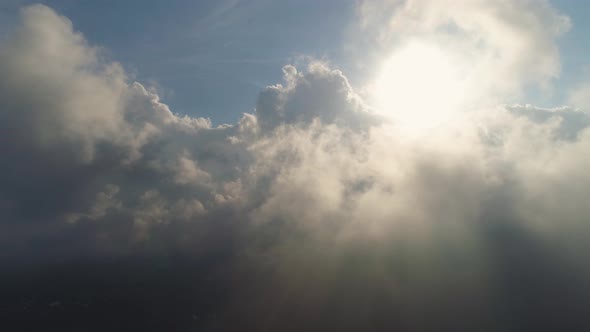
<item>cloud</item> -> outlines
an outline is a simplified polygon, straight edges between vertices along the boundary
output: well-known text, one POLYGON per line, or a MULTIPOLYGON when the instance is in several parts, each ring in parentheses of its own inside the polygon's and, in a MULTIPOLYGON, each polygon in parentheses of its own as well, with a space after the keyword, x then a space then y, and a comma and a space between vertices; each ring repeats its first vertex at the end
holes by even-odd
POLYGON ((556 122, 553 126, 555 129, 555 134, 556 138, 567 139, 576 139, 579 133, 584 131, 590 124, 590 118, 586 112, 568 107, 564 107, 552 109, 545 109, 532 106, 533 105, 517 105, 509 106, 507 109, 514 114, 526 117, 533 122, 542 123, 547 123, 556 122))
POLYGON ((538 1, 482 1, 384 0, 359 1, 359 13, 363 35, 376 40, 380 46, 379 56, 388 55, 409 43, 416 40, 429 42, 452 54, 466 69, 468 80, 465 89, 468 89, 467 95, 478 103, 486 100, 495 103, 522 97, 525 87, 537 86, 545 90, 550 90, 551 79, 558 77, 560 73, 560 59, 559 50, 556 40, 572 26, 568 17, 558 12, 549 2, 544 0, 538 1))
MULTIPOLYGON (((261 91, 254 114, 245 113, 238 123, 214 127, 210 120, 172 113, 155 93, 128 79, 122 66, 109 60, 72 27, 71 22, 43 5, 24 7, 19 25, 0 49, 0 107, 0 152, 4 158, 0 166, 0 239, 12 259, 36 257, 121 256, 136 253, 184 252, 199 258, 230 252, 222 261, 243 283, 233 290, 222 314, 228 327, 236 321, 253 328, 291 326, 314 329, 324 326, 342 329, 360 328, 420 330, 463 329, 489 324, 491 329, 524 330, 560 322, 588 323, 578 310, 589 303, 585 259, 588 207, 590 123, 587 114, 570 108, 544 109, 528 105, 496 106, 482 105, 459 120, 413 140, 402 135, 396 126, 374 113, 341 71, 312 60, 306 68, 283 67, 283 82, 261 91), (572 302, 571 318, 560 312, 567 299, 572 302), (539 294, 566 294, 564 298, 539 299, 539 294), (572 292, 567 285, 577 285, 579 293, 572 292)), ((569 24, 544 1, 535 7, 528 2, 465 2, 465 11, 457 13, 441 2, 412 1, 402 5, 396 2, 392 30, 412 34, 436 33, 468 48, 482 42, 480 76, 489 94, 506 96, 536 81, 550 80, 560 69, 554 40, 569 24), (451 39, 449 22, 463 32, 451 39), (499 73, 506 76, 498 93, 499 73)), ((362 4, 363 14, 375 9, 367 2, 362 4)))
POLYGON ((317 62, 313 62, 308 66, 306 74, 300 73, 293 65, 287 65, 283 69, 285 85, 279 84, 267 88, 259 97, 256 110, 261 129, 268 131, 282 124, 309 123, 316 119, 325 124, 335 123, 344 126, 354 128, 361 128, 379 123, 379 118, 375 115, 370 113, 360 97, 356 94, 341 71, 330 69, 327 65, 317 62))

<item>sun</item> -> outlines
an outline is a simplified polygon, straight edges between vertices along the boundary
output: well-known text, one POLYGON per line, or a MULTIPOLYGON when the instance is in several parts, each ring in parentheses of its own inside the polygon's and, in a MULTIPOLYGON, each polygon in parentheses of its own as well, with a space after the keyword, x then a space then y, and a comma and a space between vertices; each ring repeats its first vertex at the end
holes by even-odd
POLYGON ((403 129, 407 131, 424 131, 441 125, 450 120, 456 113, 462 101, 466 86, 461 76, 460 65, 456 59, 452 57, 450 52, 446 52, 439 46, 422 42, 412 42, 396 51, 383 62, 373 86, 374 101, 378 112, 390 117, 403 129))

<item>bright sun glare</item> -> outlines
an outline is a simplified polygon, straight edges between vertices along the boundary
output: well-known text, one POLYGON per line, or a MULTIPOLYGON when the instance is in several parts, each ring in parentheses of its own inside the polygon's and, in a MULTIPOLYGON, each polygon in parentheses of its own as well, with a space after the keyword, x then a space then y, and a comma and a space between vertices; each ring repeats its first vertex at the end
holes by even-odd
POLYGON ((458 65, 449 54, 436 45, 418 42, 413 42, 395 52, 383 63, 375 83, 375 100, 378 111, 394 119, 401 129, 409 131, 423 131, 441 125, 452 117, 461 103, 465 85, 461 78, 458 65))

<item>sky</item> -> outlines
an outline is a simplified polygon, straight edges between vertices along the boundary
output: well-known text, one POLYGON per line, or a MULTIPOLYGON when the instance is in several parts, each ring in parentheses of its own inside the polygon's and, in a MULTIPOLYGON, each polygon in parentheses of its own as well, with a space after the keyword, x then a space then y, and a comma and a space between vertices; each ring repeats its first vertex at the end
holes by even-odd
POLYGON ((5 0, 0 3, 0 269, 0 319, 15 330, 81 331, 444 331, 590 331, 590 266, 587 261, 590 207, 590 157, 590 90, 587 34, 590 28, 586 1, 507 0, 205 1, 46 1, 5 0))
MULTIPOLYGON (((354 1, 284 1, 278 2, 266 0, 244 1, 172 1, 165 3, 158 1, 109 1, 103 2, 59 0, 44 3, 70 18, 80 32, 96 44, 106 48, 110 57, 120 62, 140 80, 156 86, 166 101, 176 112, 211 118, 216 124, 236 122, 243 112, 252 112, 258 92, 281 79, 283 65, 301 56, 328 57, 345 63, 346 57, 340 55, 346 36, 346 29, 354 15, 354 1), (221 91, 231 91, 232 98, 225 98, 221 91)), ((8 1, 8 5, 0 6, 3 18, 13 19, 20 7, 30 2, 23 1, 8 1)))
MULTIPOLYGON (((361 88, 369 79, 373 58, 361 54, 375 47, 359 41, 357 1, 272 1, 264 0, 242 1, 235 0, 213 1, 117 1, 96 2, 88 1, 55 0, 44 3, 69 18, 77 30, 84 34, 92 43, 104 48, 110 58, 123 64, 135 79, 156 88, 160 96, 175 112, 210 118, 216 124, 236 122, 243 112, 250 112, 254 109, 258 92, 266 86, 281 80, 281 67, 302 57, 312 57, 330 61, 332 65, 345 71, 355 87, 361 88), (224 98, 222 91, 230 91, 232 98, 224 98)), ((589 28, 585 15, 589 5, 580 0, 564 0, 553 3, 556 9, 570 17, 573 27, 557 41, 561 49, 562 73, 555 81, 555 91, 531 92, 526 101, 548 107, 554 107, 568 102, 563 87, 572 88, 582 80, 587 72, 588 62, 584 56, 589 47, 585 40, 589 28)), ((0 6, 0 13, 7 30, 16 18, 19 8, 36 1, 8 0, 0 6)))

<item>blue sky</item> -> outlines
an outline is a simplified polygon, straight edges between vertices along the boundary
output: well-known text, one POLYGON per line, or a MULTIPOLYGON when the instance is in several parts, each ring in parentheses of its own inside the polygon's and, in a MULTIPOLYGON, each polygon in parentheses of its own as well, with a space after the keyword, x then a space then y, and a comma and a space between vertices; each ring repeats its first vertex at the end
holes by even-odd
MULTIPOLYGON (((103 47, 111 59, 122 63, 134 80, 156 87, 161 98, 177 113, 209 117, 215 123, 234 123, 243 112, 252 112, 259 93, 265 86, 281 82, 281 66, 297 61, 300 56, 307 56, 327 60, 335 67, 342 69, 356 87, 362 86, 369 75, 365 70, 371 60, 362 56, 362 47, 353 33, 358 17, 353 0, 285 0, 281 1, 261 0, 244 1, 236 0, 213 1, 209 0, 193 1, 186 0, 160 1, 153 0, 103 1, 48 0, 42 2, 70 19, 76 29, 84 34, 91 44, 103 47)), ((572 19, 572 29, 558 40, 562 59, 562 76, 555 81, 553 92, 531 90, 525 101, 552 108, 567 102, 566 92, 585 78, 590 70, 587 55, 590 50, 590 45, 587 41, 590 25, 586 17, 590 7, 589 2, 578 0, 552 1, 553 6, 572 19)), ((38 1, 8 0, 0 4, 0 28, 8 29, 20 7, 38 1)))
MULTIPOLYGON (((176 112, 209 117, 215 122, 235 122, 242 112, 252 111, 258 94, 266 85, 279 83, 282 75, 281 67, 297 57, 303 55, 328 58, 337 63, 341 62, 341 52, 347 26, 354 16, 354 1, 339 1, 289 0, 285 1, 257 0, 252 1, 218 0, 193 1, 181 0, 168 1, 144 0, 119 1, 115 0, 97 1, 52 0, 42 2, 69 18, 77 30, 81 31, 91 43, 106 48, 114 60, 118 61, 140 81, 156 85, 162 98, 176 112)), ((14 16, 20 6, 36 1, 14 1, 0 6, 4 17, 14 16)))
POLYGON ((561 50, 563 69, 561 83, 566 85, 561 91, 567 89, 568 85, 574 85, 587 77, 590 72, 590 60, 587 55, 590 50, 590 22, 587 17, 590 13, 590 3, 582 0, 562 0, 551 2, 554 6, 570 17, 572 24, 572 29, 558 40, 561 50))

